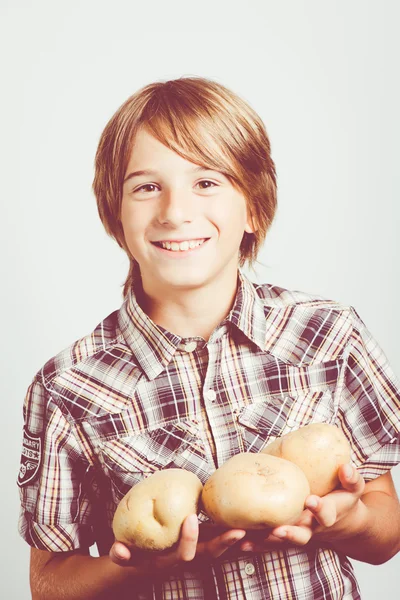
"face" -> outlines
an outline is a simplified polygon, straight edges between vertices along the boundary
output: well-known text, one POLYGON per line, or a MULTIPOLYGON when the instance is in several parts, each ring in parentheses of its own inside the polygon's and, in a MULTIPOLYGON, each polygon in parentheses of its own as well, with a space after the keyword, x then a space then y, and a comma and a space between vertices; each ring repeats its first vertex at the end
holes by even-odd
POLYGON ((121 218, 126 244, 130 252, 139 264, 144 290, 156 294, 191 289, 226 281, 231 277, 236 283, 239 248, 244 232, 253 232, 248 218, 245 198, 222 173, 204 168, 183 158, 162 144, 142 127, 137 135, 124 179, 121 218), (140 170, 148 173, 137 174, 140 170))

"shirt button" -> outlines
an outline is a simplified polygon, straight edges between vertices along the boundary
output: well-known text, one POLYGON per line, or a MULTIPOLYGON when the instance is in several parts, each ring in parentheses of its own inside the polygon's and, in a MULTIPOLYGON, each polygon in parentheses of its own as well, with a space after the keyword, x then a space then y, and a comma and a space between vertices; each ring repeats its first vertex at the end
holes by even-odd
POLYGON ((191 352, 195 350, 197 346, 197 343, 195 342, 190 342, 184 346, 185 351, 187 352, 191 352))
POLYGON ((213 390, 208 390, 206 394, 207 399, 213 401, 216 399, 216 392, 213 390))
POLYGON ((254 574, 255 572, 255 568, 253 564, 251 563, 247 563, 245 567, 245 573, 250 576, 254 574))

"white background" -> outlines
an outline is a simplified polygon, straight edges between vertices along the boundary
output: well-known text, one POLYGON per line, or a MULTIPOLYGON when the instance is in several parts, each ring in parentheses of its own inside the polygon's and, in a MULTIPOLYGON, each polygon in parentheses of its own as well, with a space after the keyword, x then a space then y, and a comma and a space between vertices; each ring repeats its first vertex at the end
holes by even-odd
MULTIPOLYGON (((2 598, 28 600, 28 546, 17 535, 19 504, 16 482, 20 456, 23 396, 34 374, 49 358, 91 330, 122 303, 121 288, 129 264, 122 252, 103 230, 91 190, 94 156, 101 131, 112 114, 128 96, 147 83, 187 75, 201 75, 221 82, 246 99, 263 118, 270 136, 279 182, 279 211, 260 257, 262 265, 251 279, 323 295, 354 306, 386 353, 396 373, 400 374, 398 293, 400 169, 399 162, 399 4, 394 0, 299 1, 162 2, 140 3, 132 1, 0 1, 1 86, 0 108, 2 184, 1 217, 2 294, 1 427, 3 541, 0 558, 2 598)), ((382 566, 374 567, 354 561, 364 600, 395 597, 400 555, 382 566)), ((400 490, 399 467, 393 470, 397 486, 400 490)))

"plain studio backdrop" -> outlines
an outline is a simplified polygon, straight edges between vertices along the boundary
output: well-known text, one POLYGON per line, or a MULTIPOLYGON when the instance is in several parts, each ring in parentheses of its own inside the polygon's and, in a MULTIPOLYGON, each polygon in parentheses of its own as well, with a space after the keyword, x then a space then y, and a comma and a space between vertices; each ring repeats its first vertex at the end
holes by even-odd
MULTIPOLYGON (((122 285, 129 265, 124 254, 103 230, 91 190, 94 157, 100 134, 109 118, 128 96, 147 83, 188 75, 204 76, 225 84, 249 102, 265 121, 278 174, 279 210, 262 252, 256 274, 246 271, 254 281, 266 282, 335 299, 355 307, 385 352, 395 372, 400 375, 399 332, 399 145, 399 4, 394 0, 380 3, 361 0, 311 1, 150 2, 88 0, 84 1, 0 1, 1 87, 2 245, 2 372, 1 382, 2 530, 0 594, 3 599, 27 600, 30 596, 28 581, 29 548, 17 533, 19 502, 16 483, 22 439, 22 401, 32 378, 48 359, 90 331, 122 302, 122 285)), ((400 555, 382 566, 371 566, 353 560, 364 600, 396 597, 400 555)), ((400 491, 400 472, 397 466, 392 473, 400 491)))

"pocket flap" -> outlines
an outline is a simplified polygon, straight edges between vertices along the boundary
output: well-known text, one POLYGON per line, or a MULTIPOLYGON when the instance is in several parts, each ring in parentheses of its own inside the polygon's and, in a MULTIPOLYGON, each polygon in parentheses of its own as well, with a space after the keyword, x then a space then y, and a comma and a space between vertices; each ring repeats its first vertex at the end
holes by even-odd
POLYGON ((258 451, 272 438, 279 437, 291 431, 309 424, 317 422, 333 423, 334 417, 334 412, 332 404, 332 394, 330 390, 319 390, 308 392, 304 394, 275 396, 264 401, 251 404, 242 408, 237 416, 238 423, 243 426, 242 434, 247 444, 247 450, 258 451))

